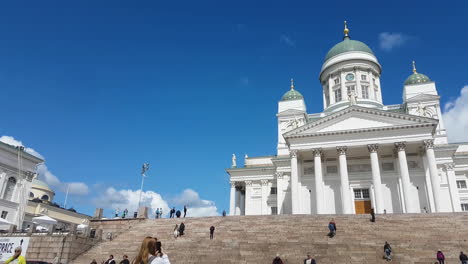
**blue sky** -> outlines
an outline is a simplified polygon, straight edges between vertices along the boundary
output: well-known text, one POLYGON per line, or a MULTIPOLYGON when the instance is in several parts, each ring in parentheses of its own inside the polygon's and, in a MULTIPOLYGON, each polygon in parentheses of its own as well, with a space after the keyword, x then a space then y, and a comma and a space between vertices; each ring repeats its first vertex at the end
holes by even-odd
POLYGON ((387 4, 383 2, 285 1, 178 1, 174 2, 146 1, 11 1, 0 3, 0 91, 2 106, 0 136, 11 136, 45 156, 47 169, 59 179, 56 202, 63 203, 63 183, 78 182, 86 184, 88 192, 71 195, 68 205, 91 215, 97 205, 105 206, 122 205, 129 192, 139 189, 141 164, 148 161, 151 166, 144 190, 156 192, 169 206, 190 203, 195 207, 211 207, 198 214, 229 209, 229 179, 224 169, 229 167, 232 153, 236 153, 238 157, 275 154, 277 102, 289 88, 289 79, 294 77, 297 89, 304 95, 309 112, 321 112, 322 98, 318 75, 326 52, 342 38, 343 20, 348 20, 351 37, 369 44, 383 66, 382 87, 384 104, 401 103, 403 81, 411 74, 411 61, 416 60, 419 72, 426 74, 436 82, 443 106, 461 100, 460 91, 467 83, 466 14, 468 10, 468 2, 391 1, 387 4))

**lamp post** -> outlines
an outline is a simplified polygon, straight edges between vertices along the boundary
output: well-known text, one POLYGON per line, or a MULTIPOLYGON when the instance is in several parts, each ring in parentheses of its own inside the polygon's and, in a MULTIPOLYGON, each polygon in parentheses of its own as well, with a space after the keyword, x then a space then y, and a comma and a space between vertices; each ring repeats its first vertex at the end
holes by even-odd
POLYGON ((142 180, 141 184, 140 193, 138 207, 139 208, 141 204, 141 199, 143 190, 144 180, 145 176, 146 178, 145 172, 149 170, 149 163, 144 163, 142 166, 142 172, 141 170, 142 180))

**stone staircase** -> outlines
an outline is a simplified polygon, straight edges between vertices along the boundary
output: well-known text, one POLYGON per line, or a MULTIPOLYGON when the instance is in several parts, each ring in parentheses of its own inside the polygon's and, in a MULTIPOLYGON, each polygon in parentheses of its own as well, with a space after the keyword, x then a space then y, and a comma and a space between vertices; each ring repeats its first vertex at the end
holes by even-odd
POLYGON ((440 248, 446 255, 447 263, 458 263, 458 255, 460 251, 468 252, 468 213, 442 214, 426 214, 378 215, 376 223, 371 223, 368 215, 324 215, 320 216, 302 215, 210 217, 204 218, 169 219, 150 219, 137 223, 111 241, 103 241, 74 260, 73 264, 89 264, 93 258, 99 263, 112 253, 119 262, 123 254, 127 254, 132 261, 144 237, 153 236, 159 238, 172 264, 199 263, 207 264, 222 263, 250 263, 254 264, 271 263, 278 252, 285 263, 302 263, 307 252, 311 252, 319 264, 326 263, 387 263, 382 259, 384 242, 388 241, 392 246, 394 254, 393 263, 406 263, 423 264, 434 263, 436 251, 440 248), (334 238, 327 238, 327 224, 331 217, 335 218, 338 231, 334 238), (173 238, 173 227, 183 221, 186 227, 185 235, 177 239, 173 238), (214 240, 209 240, 209 228, 212 224, 216 228, 214 240))

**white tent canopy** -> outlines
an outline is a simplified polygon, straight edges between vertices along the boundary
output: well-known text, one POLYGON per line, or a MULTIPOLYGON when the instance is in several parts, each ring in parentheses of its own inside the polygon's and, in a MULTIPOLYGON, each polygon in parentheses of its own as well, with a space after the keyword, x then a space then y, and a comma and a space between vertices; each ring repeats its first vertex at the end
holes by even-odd
POLYGON ((78 230, 83 230, 89 227, 88 226, 88 225, 83 224, 79 224, 77 227, 78 230))
POLYGON ((58 223, 57 220, 54 219, 48 216, 44 215, 45 216, 36 217, 32 218, 33 223, 35 223, 41 225, 53 225, 58 223))

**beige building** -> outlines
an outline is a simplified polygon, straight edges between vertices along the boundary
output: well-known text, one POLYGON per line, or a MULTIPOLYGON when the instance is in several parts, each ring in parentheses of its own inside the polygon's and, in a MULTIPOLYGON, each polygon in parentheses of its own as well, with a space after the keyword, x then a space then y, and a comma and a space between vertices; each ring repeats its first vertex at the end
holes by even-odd
POLYGON ((34 178, 29 194, 29 200, 25 211, 24 228, 29 227, 32 223, 32 218, 37 216, 46 215, 58 221, 57 227, 66 229, 69 224, 88 224, 91 217, 90 216, 62 208, 53 201, 55 193, 45 182, 35 179, 34 178))

